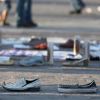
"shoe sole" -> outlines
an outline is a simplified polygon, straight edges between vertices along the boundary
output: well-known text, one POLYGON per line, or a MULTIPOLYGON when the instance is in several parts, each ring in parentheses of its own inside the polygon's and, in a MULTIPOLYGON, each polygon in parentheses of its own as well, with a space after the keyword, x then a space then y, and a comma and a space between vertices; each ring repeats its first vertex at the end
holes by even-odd
POLYGON ((36 92, 40 91, 41 88, 39 87, 35 87, 24 89, 13 89, 7 88, 3 86, 3 88, 9 91, 17 92, 21 92, 26 91, 36 92))
POLYGON ((63 93, 96 93, 97 92, 97 88, 92 88, 80 89, 66 89, 58 87, 58 92, 63 93))
POLYGON ((40 87, 33 87, 35 88, 30 88, 26 90, 28 91, 34 91, 32 92, 40 91, 40 87))

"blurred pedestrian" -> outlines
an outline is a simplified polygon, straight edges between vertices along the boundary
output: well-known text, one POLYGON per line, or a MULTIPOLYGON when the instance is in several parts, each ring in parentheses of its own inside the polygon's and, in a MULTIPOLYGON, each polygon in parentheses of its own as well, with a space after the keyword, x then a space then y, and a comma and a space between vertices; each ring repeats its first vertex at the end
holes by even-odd
POLYGON ((31 13, 32 7, 32 0, 17 0, 17 13, 18 17, 17 22, 17 27, 36 27, 37 25, 32 19, 32 11, 31 13))
POLYGON ((70 14, 81 14, 83 9, 85 8, 85 3, 81 0, 70 0, 70 2, 74 10, 70 11, 70 14))
POLYGON ((9 23, 7 23, 7 19, 9 14, 9 12, 11 8, 11 1, 9 0, 0 0, 0 25, 9 25, 9 23))

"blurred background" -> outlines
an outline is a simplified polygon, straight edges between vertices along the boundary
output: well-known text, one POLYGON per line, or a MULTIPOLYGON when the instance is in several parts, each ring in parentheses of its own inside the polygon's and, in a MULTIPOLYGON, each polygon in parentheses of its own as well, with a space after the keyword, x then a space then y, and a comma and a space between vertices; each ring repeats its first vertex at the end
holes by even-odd
MULTIPOLYGON (((86 5, 85 9, 82 12, 82 14, 74 14, 72 15, 68 13, 73 9, 73 8, 70 3, 69 1, 71 0, 32 0, 33 2, 32 12, 34 21, 40 26, 51 27, 81 27, 79 28, 84 27, 90 27, 94 28, 95 27, 99 28, 100 11, 100 1, 98 0, 83 0, 86 5)), ((8 21, 12 23, 13 24, 17 23, 16 22, 16 6, 15 1, 17 0, 12 0, 12 6, 13 6, 10 12, 10 15, 8 21)))

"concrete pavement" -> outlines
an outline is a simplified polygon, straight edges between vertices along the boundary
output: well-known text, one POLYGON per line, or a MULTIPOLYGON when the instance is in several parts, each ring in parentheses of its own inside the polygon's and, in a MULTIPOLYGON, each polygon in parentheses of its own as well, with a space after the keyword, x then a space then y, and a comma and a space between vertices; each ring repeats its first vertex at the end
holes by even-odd
POLYGON ((39 92, 34 92, 30 91, 26 92, 9 92, 0 87, 0 100, 14 100, 12 99, 19 100, 53 100, 87 100, 99 100, 100 98, 100 77, 100 68, 98 67, 79 67, 72 67, 54 66, 36 66, 30 67, 12 66, 1 66, 0 69, 0 83, 2 84, 3 81, 9 82, 13 82, 18 79, 24 77, 28 79, 31 79, 35 77, 39 77, 41 82, 41 91, 39 92), (70 84, 74 84, 78 82, 81 84, 84 84, 88 82, 93 79, 96 81, 98 88, 98 92, 93 94, 78 94, 80 93, 72 94, 68 94, 58 93, 57 88, 58 84, 63 83, 70 84))
POLYGON ((54 95, 50 94, 52 95, 48 94, 47 93, 44 97, 44 94, 37 94, 31 93, 33 94, 29 93, 31 94, 4 94, 0 95, 0 99, 3 100, 34 100, 32 99, 37 100, 99 100, 100 98, 100 96, 94 96, 90 95, 92 96, 86 96, 88 95, 84 96, 84 94, 78 95, 80 96, 76 95, 69 95, 71 94, 67 95, 54 95))
MULTIPOLYGON (((6 91, 0 87, 0 100, 99 100, 100 98, 100 87, 99 89, 100 83, 100 70, 99 65, 100 67, 100 62, 98 62, 98 67, 96 62, 93 66, 85 67, 65 67, 58 64, 59 65, 53 66, 35 66, 31 67, 11 66, 0 66, 0 83, 1 85, 3 81, 9 82, 13 82, 17 79, 24 77, 31 79, 35 77, 39 77, 41 81, 42 87, 40 92, 10 92, 6 91), (95 94, 66 94, 58 93, 57 90, 57 85, 60 83, 74 83, 78 81, 82 84, 85 83, 93 78, 96 82, 98 87, 99 88, 97 93, 95 94)), ((9 28, 4 27, 0 27, 0 33, 2 33, 0 36, 8 38, 9 37, 30 36, 35 35, 39 36, 62 37, 71 37, 76 35, 80 35, 84 38, 87 39, 91 38, 92 39, 99 39, 100 29, 100 24, 99 26, 100 20, 100 14, 96 10, 96 6, 100 4, 100 0, 84 0, 88 5, 94 9, 94 12, 91 14, 86 14, 85 12, 81 15, 69 15, 68 13, 70 9, 70 5, 69 5, 67 0, 34 0, 33 11, 33 19, 39 24, 39 28, 23 29, 17 29, 14 27, 7 27, 9 28)), ((11 12, 8 20, 13 26, 16 24, 15 5, 16 4, 13 4, 13 8, 11 12)))
MULTIPOLYGON (((97 11, 96 8, 100 3, 100 1, 96 0, 97 1, 91 0, 86 0, 84 1, 88 4, 86 5, 92 7, 94 11, 93 12, 92 14, 88 14, 83 11, 83 14, 81 15, 69 15, 68 12, 69 12, 71 8, 67 0, 33 0, 33 6, 32 11, 33 15, 33 19, 37 24, 38 22, 38 28, 22 29, 18 29, 10 27, 8 28, 0 28, 1 37, 8 37, 15 36, 13 37, 20 36, 31 36, 33 35, 47 37, 47 36, 50 37, 72 37, 76 35, 80 35, 84 38, 88 38, 90 37, 95 39, 99 39, 100 27, 99 22, 100 24, 100 12, 97 11)), ((8 20, 11 24, 13 26, 17 25, 16 24, 16 7, 15 3, 12 3, 13 7, 10 13, 8 20)))

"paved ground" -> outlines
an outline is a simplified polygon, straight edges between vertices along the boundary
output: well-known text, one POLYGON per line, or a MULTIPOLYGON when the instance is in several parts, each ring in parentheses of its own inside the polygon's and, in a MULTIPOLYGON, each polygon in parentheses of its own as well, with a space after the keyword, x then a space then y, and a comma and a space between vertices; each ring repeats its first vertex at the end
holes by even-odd
MULTIPOLYGON (((71 6, 69 4, 68 0, 33 0, 33 10, 32 8, 33 17, 34 21, 38 23, 38 27, 33 29, 33 28, 28 30, 22 29, 23 30, 18 29, 20 30, 17 29, 17 33, 21 33, 17 35, 22 35, 29 36, 33 35, 47 37, 47 36, 54 37, 66 37, 64 36, 68 37, 69 35, 69 37, 77 35, 81 35, 81 36, 86 38, 87 37, 95 38, 95 36, 98 40, 100 30, 99 26, 100 20, 100 12, 97 11, 97 7, 100 5, 100 1, 96 0, 85 0, 87 7, 91 7, 93 9, 93 13, 89 14, 87 14, 85 10, 84 10, 82 15, 69 15, 69 10, 70 12, 71 6), (92 34, 94 35, 91 35, 92 34)), ((4 28, 0 28, 1 33, 3 33, 2 36, 5 37, 5 36, 8 37, 8 32, 9 34, 9 36, 17 36, 16 34, 16 30, 14 27, 13 29, 11 28, 8 29, 4 28)), ((15 5, 16 7, 15 3, 13 3, 13 7, 10 14, 8 21, 14 26, 15 26, 16 22, 16 15, 15 10, 16 12, 15 5)))
POLYGON ((12 99, 19 100, 33 100, 33 97, 36 100, 41 100, 39 99, 48 100, 67 100, 87 100, 99 100, 100 96, 100 70, 99 66, 95 67, 96 66, 90 67, 66 67, 58 65, 54 66, 36 66, 30 67, 12 66, 0 66, 0 83, 2 84, 3 81, 9 82, 13 82, 18 79, 24 77, 28 79, 31 79, 35 77, 39 77, 41 82, 41 91, 39 92, 34 92, 30 91, 26 92, 9 92, 5 90, 1 87, 0 88, 0 100, 14 100, 12 99), (58 93, 57 89, 57 85, 61 83, 74 84, 78 82, 81 84, 84 84, 94 79, 95 80, 98 87, 98 92, 95 94, 68 94, 58 93))
MULTIPOLYGON (((31 67, 9 66, 0 66, 0 83, 2 84, 3 81, 8 81, 6 82, 14 81, 17 79, 24 77, 31 79, 34 77, 39 77, 42 85, 41 91, 39 92, 19 92, 21 93, 15 92, 10 92, 6 91, 0 87, 0 100, 34 100, 83 100, 99 100, 100 98, 100 87, 99 89, 100 83, 100 62, 98 62, 98 65, 96 62, 94 63, 88 67, 65 67, 60 65, 52 66, 35 66, 31 67), (64 82, 67 83, 74 83, 78 81, 81 84, 83 84, 93 79, 96 81, 98 88, 98 92, 95 94, 66 94, 58 93, 57 90, 57 85, 64 82)), ((77 35, 77 33, 80 34, 87 39, 91 37, 92 38, 94 38, 99 39, 100 25, 99 26, 100 20, 100 12, 97 12, 96 7, 100 5, 100 1, 98 0, 83 0, 88 4, 86 5, 93 8, 93 12, 92 14, 88 14, 84 11, 82 15, 69 15, 68 13, 70 9, 70 6, 67 0, 34 0, 33 11, 33 19, 38 23, 39 27, 34 29, 20 29, 12 28, 14 29, 8 28, 0 28, 0 31, 4 33, 0 36, 4 38, 6 33, 6 37, 16 36, 16 30, 19 36, 24 35, 28 36, 29 34, 32 35, 36 34, 44 36, 48 35, 52 37, 57 36, 64 37, 66 34, 66 37, 71 36, 77 35)), ((13 4, 13 8, 10 14, 8 22, 9 21, 13 25, 17 24, 16 23, 15 6, 15 4, 13 4)))
POLYGON ((40 94, 36 93, 37 94, 31 93, 33 94, 21 94, 20 96, 20 94, 16 96, 16 94, 12 95, 13 94, 6 94, 6 97, 5 94, 1 95, 0 94, 0 99, 3 100, 14 100, 12 99, 19 100, 34 100, 32 99, 37 100, 99 100, 100 98, 99 96, 89 96, 85 95, 87 96, 81 95, 77 96, 79 95, 75 96, 76 95, 56 95, 50 94, 52 95, 48 94, 47 93, 44 97, 44 94, 40 94))

